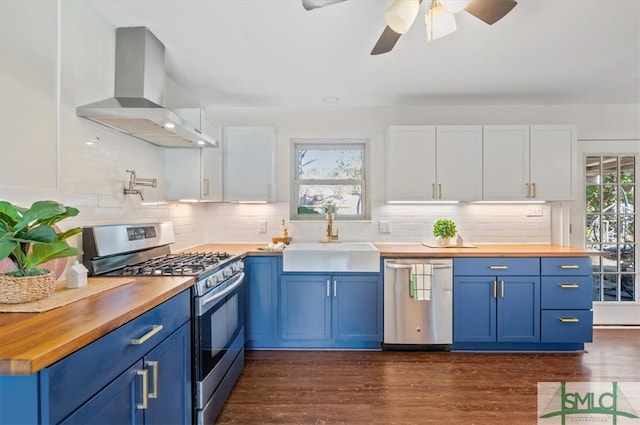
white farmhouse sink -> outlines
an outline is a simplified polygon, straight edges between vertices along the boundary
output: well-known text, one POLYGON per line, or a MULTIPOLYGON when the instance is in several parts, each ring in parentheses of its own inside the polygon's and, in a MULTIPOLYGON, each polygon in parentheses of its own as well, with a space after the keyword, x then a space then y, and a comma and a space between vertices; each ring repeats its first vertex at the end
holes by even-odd
POLYGON ((370 243, 364 242, 308 243, 302 242, 300 243, 292 243, 283 250, 283 271, 288 272, 294 271, 299 272, 379 272, 380 266, 380 251, 370 243))

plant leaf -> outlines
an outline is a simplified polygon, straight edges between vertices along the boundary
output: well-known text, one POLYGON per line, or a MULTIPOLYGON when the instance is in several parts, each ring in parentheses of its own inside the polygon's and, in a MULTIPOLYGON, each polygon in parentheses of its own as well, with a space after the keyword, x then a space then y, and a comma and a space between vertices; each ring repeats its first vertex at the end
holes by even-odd
POLYGON ((71 207, 66 207, 66 209, 64 213, 57 215, 45 220, 41 220, 42 223, 45 224, 52 226, 54 224, 66 218, 77 216, 79 214, 79 210, 75 208, 71 207))
POLYGON ((8 223, 12 226, 19 222, 21 218, 20 208, 15 206, 8 202, 4 201, 0 201, 0 221, 8 223))
POLYGON ((49 243, 55 240, 56 236, 55 230, 51 227, 43 225, 38 226, 33 228, 26 232, 19 232, 14 235, 14 239, 20 242, 35 243, 49 243))
POLYGON ((8 257, 18 245, 18 243, 8 238, 2 237, 4 238, 0 238, 0 261, 8 257))
POLYGON ((71 247, 64 241, 57 241, 49 244, 37 244, 33 245, 33 249, 28 258, 24 268, 27 269, 33 268, 38 265, 54 259, 82 255, 83 251, 77 248, 71 247))
POLYGON ((30 223, 34 222, 38 223, 40 221, 45 220, 58 215, 66 213, 66 208, 60 203, 53 201, 35 201, 29 209, 25 211, 20 221, 16 225, 14 230, 17 232, 28 227, 30 223))
POLYGON ((82 233, 82 229, 81 227, 77 227, 77 228, 68 229, 67 231, 56 234, 56 236, 55 240, 60 241, 64 240, 74 235, 82 233))

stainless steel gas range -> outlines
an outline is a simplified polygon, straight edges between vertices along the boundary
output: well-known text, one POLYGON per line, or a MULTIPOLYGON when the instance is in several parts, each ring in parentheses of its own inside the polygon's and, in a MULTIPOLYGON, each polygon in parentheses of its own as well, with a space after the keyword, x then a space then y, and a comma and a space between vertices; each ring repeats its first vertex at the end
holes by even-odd
POLYGON ((197 424, 209 424, 213 423, 244 367, 244 296, 244 264, 240 258, 224 252, 206 252, 172 253, 170 247, 175 240, 172 223, 153 223, 151 224, 111 225, 85 227, 83 231, 84 264, 91 275, 112 276, 194 276, 196 281, 192 289, 193 308, 192 327, 193 332, 194 418, 197 424))

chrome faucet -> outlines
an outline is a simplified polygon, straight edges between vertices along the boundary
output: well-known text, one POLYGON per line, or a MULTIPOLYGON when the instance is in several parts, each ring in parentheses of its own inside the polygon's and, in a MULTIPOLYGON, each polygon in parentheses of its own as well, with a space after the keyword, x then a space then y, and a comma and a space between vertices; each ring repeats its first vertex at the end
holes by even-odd
POLYGON ((330 213, 327 213, 327 222, 328 220, 327 228, 327 232, 326 236, 327 238, 327 242, 334 242, 338 241, 339 237, 338 231, 337 228, 334 235, 333 232, 333 216, 332 212, 328 212, 330 213))
POLYGON ((124 194, 127 195, 131 194, 134 195, 139 195, 142 201, 144 200, 142 189, 136 189, 136 186, 145 186, 155 188, 157 187, 157 179, 137 178, 135 170, 126 170, 130 175, 129 185, 128 188, 124 188, 124 194))

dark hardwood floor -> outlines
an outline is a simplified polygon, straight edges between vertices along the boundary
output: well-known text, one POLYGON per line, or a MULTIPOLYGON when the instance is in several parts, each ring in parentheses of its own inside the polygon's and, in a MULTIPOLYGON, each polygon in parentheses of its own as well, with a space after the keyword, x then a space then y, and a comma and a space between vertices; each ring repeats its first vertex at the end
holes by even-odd
POLYGON ((381 352, 346 351, 248 351, 243 373, 215 424, 488 424, 537 424, 537 382, 640 381, 640 329, 596 329, 594 333, 594 342, 586 345, 586 352, 554 354, 509 353, 381 352))

